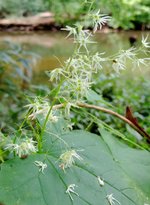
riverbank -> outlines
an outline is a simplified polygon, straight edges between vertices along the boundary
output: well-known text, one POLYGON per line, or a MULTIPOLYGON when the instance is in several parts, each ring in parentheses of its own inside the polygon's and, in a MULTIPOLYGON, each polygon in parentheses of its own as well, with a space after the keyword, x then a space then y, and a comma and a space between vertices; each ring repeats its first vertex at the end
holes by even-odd
MULTIPOLYGON (((7 31, 10 32, 16 32, 16 31, 20 32, 41 31, 49 30, 52 31, 56 31, 60 30, 60 29, 65 26, 59 24, 56 22, 54 14, 50 12, 43 12, 32 16, 20 17, 15 17, 1 18, 0 21, 0 31, 3 32, 7 31)), ((124 29, 117 28, 119 29, 115 29, 108 27, 107 25, 100 31, 105 33, 114 32, 118 32, 124 29)), ((139 31, 146 31, 150 29, 145 26, 146 25, 136 25, 135 29, 132 30, 139 31)))
POLYGON ((57 29, 56 23, 53 14, 49 12, 44 12, 33 16, 21 17, 16 17, 6 18, 0 19, 0 31, 27 31, 44 30, 52 30, 57 29))

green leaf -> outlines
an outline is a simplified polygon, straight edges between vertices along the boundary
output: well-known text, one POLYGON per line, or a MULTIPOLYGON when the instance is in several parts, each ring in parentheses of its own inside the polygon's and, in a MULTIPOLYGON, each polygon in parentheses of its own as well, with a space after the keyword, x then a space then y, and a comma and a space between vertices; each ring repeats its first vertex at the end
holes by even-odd
POLYGON ((102 98, 102 96, 97 94, 95 91, 91 90, 90 89, 86 97, 88 101, 93 103, 93 100, 95 102, 99 102, 104 101, 102 98))
MULTIPOLYGON (((150 195, 150 154, 146 151, 133 149, 122 143, 107 132, 102 130, 101 133, 102 137, 83 131, 74 131, 62 134, 61 131, 58 135, 63 139, 50 140, 51 137, 54 138, 54 136, 49 135, 49 139, 45 133, 43 140, 44 141, 43 154, 34 154, 23 160, 16 158, 7 161, 1 164, 0 175, 0 202, 6 205, 51 205, 87 205, 110 205, 106 197, 106 196, 113 193, 113 197, 121 203, 121 205, 142 205, 150 203, 150 199, 148 198, 150 195), (64 172, 59 166, 61 162, 59 160, 60 155, 70 149, 74 150, 84 159, 80 161, 75 158, 75 163, 72 167, 68 168, 64 172), (77 185, 74 191, 80 195, 78 196, 72 193, 73 202, 66 192, 67 187, 71 184, 77 185), (33 163, 37 160, 47 164, 47 168, 44 169, 44 173, 40 172, 38 167, 33 163), (97 177, 100 176, 105 182, 104 186, 100 186, 97 177)), ((114 205, 118 205, 116 201, 114 205)))

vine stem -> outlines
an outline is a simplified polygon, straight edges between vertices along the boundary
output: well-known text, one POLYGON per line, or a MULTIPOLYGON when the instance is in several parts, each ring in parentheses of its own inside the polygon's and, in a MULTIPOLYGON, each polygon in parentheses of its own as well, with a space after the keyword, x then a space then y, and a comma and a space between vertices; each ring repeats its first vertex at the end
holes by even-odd
MULTIPOLYGON (((150 136, 146 134, 136 126, 129 120, 125 117, 119 114, 118 113, 111 110, 103 107, 90 104, 83 103, 79 102, 77 102, 77 106, 79 107, 86 108, 94 109, 107 113, 116 117, 123 121, 129 125, 140 134, 145 137, 146 137, 149 142, 150 142, 150 136)), ((61 108, 65 106, 65 104, 59 104, 54 106, 53 105, 53 109, 57 109, 61 108)))

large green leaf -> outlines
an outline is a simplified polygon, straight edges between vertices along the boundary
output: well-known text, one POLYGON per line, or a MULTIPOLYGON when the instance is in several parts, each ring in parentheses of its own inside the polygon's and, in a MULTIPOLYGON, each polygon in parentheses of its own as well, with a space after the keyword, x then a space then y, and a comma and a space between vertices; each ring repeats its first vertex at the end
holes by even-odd
POLYGON ((113 196, 119 201, 121 205, 142 205, 150 203, 150 154, 146 151, 136 150, 127 146, 105 131, 101 132, 102 137, 83 131, 74 131, 64 134, 59 131, 59 135, 54 141, 54 137, 47 133, 43 137, 43 154, 34 154, 23 160, 16 158, 7 161, 1 164, 0 175, 0 202, 6 205, 73 205, 110 205, 106 197, 106 196, 113 193, 113 196), (83 159, 82 161, 76 160, 75 164, 64 172, 59 166, 59 156, 68 149, 67 146, 70 147, 76 151, 83 159), (74 189, 79 195, 72 194, 73 202, 66 192, 66 188, 71 184, 75 184, 78 186, 74 189), (38 167, 34 165, 35 160, 41 161, 45 162, 48 166, 44 171, 44 174, 38 170, 38 167), (105 180, 105 186, 100 186, 97 179, 97 175, 105 180), (59 140, 60 136, 63 140, 59 140), (63 141, 64 139, 67 145, 63 141))

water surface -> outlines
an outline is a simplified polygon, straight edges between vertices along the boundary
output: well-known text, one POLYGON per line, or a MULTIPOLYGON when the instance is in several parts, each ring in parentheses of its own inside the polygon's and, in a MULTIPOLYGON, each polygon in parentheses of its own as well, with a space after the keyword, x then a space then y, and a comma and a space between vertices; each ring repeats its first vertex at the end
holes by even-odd
MULTIPOLYGON (((32 83, 38 84, 39 83, 47 83, 48 79, 44 71, 53 69, 60 66, 60 64, 72 54, 74 48, 73 39, 66 39, 66 33, 62 31, 63 32, 41 32, 24 34, 22 33, 0 33, 0 44, 2 44, 6 39, 14 43, 20 43, 23 49, 31 51, 39 55, 40 57, 33 66, 33 76, 32 83)), ((117 33, 113 32, 109 33, 97 33, 94 38, 97 43, 89 45, 90 50, 94 53, 97 51, 101 52, 105 52, 106 57, 107 56, 119 51, 121 49, 128 49, 130 46, 129 37, 134 35, 137 39, 137 44, 140 42, 142 35, 146 36, 148 32, 139 32, 131 31, 129 32, 121 32, 117 33)), ((131 76, 139 75, 143 75, 147 77, 147 70, 143 70, 143 68, 132 71, 134 70, 129 66, 127 72, 125 72, 126 77, 131 76)))

